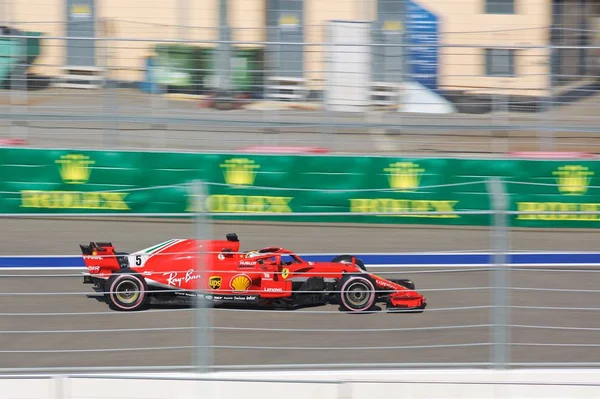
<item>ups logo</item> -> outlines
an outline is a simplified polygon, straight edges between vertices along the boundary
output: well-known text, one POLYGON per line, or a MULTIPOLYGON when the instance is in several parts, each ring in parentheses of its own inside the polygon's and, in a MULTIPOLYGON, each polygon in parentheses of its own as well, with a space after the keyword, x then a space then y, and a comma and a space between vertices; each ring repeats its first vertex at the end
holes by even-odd
POLYGON ((222 283, 222 277, 218 276, 211 276, 209 280, 209 285, 212 289, 216 290, 220 288, 222 283))

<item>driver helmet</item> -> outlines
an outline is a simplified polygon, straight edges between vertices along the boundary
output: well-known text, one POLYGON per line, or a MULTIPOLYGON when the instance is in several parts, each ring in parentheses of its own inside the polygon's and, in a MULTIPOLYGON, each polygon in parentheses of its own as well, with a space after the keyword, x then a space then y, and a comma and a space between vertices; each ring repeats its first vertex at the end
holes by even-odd
POLYGON ((245 257, 247 258, 251 258, 259 256, 260 254, 258 250, 252 250, 247 252, 245 257))

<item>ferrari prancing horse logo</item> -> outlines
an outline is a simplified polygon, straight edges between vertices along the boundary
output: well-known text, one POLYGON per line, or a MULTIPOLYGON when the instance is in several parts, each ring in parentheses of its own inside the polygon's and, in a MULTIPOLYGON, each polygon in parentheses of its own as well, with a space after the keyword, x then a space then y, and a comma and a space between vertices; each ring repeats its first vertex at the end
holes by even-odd
POLYGON ((211 276, 209 280, 209 285, 212 289, 216 290, 220 288, 222 283, 222 277, 218 276, 211 276))
POLYGON ((282 275, 281 273, 283 279, 286 279, 289 275, 289 270, 288 268, 284 268, 282 271, 282 275))

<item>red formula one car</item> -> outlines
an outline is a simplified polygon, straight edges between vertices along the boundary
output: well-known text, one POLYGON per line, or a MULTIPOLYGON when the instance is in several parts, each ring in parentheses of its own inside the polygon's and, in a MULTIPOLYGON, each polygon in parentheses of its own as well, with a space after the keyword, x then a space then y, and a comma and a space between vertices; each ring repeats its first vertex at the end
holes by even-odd
POLYGON ((96 242, 80 246, 88 272, 84 275, 84 283, 93 284, 96 291, 103 293, 99 296, 115 310, 128 311, 139 310, 151 302, 160 303, 171 302, 175 299, 203 298, 217 304, 228 303, 241 303, 291 308, 300 306, 336 303, 345 311, 362 312, 374 309, 376 303, 383 302, 391 309, 421 311, 426 307, 426 298, 414 290, 414 284, 409 280, 392 280, 379 277, 369 272, 361 261, 350 255, 339 256, 328 262, 307 262, 292 252, 283 248, 271 247, 240 253, 240 243, 235 233, 226 235, 226 240, 199 241, 191 239, 173 239, 134 253, 116 252, 113 244, 96 242))

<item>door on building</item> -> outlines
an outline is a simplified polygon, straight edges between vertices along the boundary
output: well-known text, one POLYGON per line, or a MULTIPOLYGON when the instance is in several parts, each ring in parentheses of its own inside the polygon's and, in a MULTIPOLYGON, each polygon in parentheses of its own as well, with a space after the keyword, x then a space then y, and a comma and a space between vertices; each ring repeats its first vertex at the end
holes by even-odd
POLYGON ((94 67, 96 64, 96 43, 93 39, 96 34, 96 13, 95 0, 66 0, 66 17, 67 25, 66 30, 68 38, 67 41, 67 67, 94 67))
POLYGON ((304 69, 304 26, 304 0, 267 0, 266 4, 267 22, 267 39, 269 43, 280 43, 267 45, 267 56, 268 68, 274 70, 272 74, 279 77, 298 78, 302 78, 304 69))
POLYGON ((378 44, 372 47, 372 59, 373 81, 389 83, 399 83, 403 81, 404 66, 403 49, 404 26, 402 21, 404 21, 404 0, 378 0, 377 5, 377 19, 373 31, 373 43, 378 44))
POLYGON ((550 41, 552 46, 571 46, 575 48, 553 48, 551 56, 552 81, 554 85, 565 85, 585 78, 591 71, 588 61, 591 55, 590 50, 578 48, 590 45, 591 34, 588 30, 590 23, 591 0, 552 0, 552 25, 550 35, 550 41))

